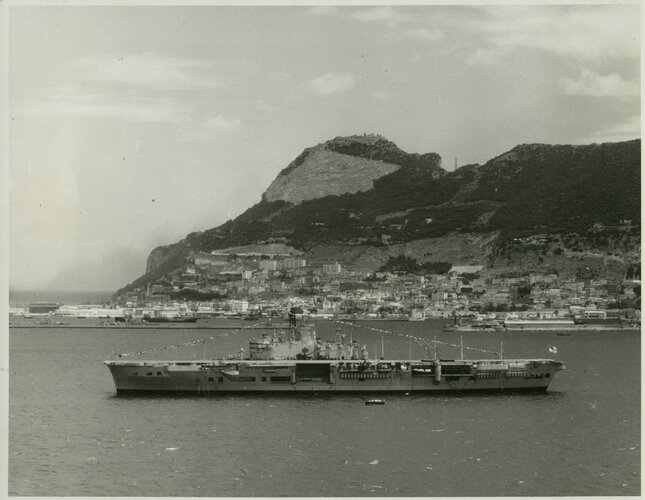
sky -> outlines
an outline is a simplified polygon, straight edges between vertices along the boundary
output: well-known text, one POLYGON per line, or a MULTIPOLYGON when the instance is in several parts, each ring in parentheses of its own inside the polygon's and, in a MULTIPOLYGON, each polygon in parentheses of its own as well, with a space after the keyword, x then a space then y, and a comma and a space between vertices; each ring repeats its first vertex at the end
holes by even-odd
POLYGON ((381 134, 409 153, 440 153, 444 168, 484 162, 522 143, 579 144, 627 140, 640 137, 640 11, 638 5, 404 6, 381 5, 365 7, 267 6, 26 6, 13 4, 8 8, 9 166, 9 284, 12 289, 116 290, 144 273, 147 254, 156 246, 176 242, 191 232, 215 227, 255 204, 277 174, 303 150, 337 136, 367 133, 381 134))

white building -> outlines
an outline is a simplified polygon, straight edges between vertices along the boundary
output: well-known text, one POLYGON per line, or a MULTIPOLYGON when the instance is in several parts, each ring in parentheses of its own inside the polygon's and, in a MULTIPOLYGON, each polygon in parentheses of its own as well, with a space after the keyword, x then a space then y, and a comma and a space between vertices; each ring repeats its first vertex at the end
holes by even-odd
POLYGON ((236 300, 234 299, 229 301, 229 305, 233 313, 238 314, 244 314, 248 312, 249 306, 249 302, 246 300, 236 300))
POLYGON ((333 264, 323 264, 322 266, 322 270, 323 274, 339 274, 341 271, 341 266, 338 262, 333 264))

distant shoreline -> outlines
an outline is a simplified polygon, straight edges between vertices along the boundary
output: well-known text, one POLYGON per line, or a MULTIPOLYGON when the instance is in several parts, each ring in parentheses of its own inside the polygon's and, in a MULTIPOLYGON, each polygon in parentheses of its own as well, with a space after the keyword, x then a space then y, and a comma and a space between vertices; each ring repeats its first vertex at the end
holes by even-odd
MULTIPOLYGON (((236 328, 233 326, 196 326, 192 327, 182 326, 162 326, 158 324, 144 325, 111 324, 109 325, 48 325, 44 324, 24 325, 13 325, 9 324, 9 329, 34 329, 38 328, 71 329, 124 329, 167 330, 230 330, 236 328)), ((274 327, 264 326, 256 330, 284 330, 284 327, 274 327)))
POLYGON ((41 302, 63 303, 69 305, 98 302, 101 303, 109 301, 110 297, 114 294, 113 290, 106 291, 96 290, 21 290, 9 289, 9 305, 14 306, 22 303, 41 302))

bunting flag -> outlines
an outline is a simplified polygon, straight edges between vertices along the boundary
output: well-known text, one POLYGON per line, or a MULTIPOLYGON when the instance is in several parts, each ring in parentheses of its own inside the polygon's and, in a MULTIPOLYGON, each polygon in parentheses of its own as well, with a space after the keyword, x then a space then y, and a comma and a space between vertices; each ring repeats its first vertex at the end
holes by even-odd
MULTIPOLYGON (((441 345, 458 348, 462 348, 467 350, 496 355, 500 355, 500 352, 466 346, 435 340, 431 340, 408 334, 403 334, 369 326, 340 320, 330 320, 337 324, 360 328, 380 333, 392 335, 413 340, 423 346, 428 347, 432 345, 441 345)), ((118 353, 114 350, 113 355, 117 355, 119 358, 158 352, 158 351, 205 344, 206 340, 215 340, 221 337, 227 337, 251 329, 261 329, 270 322, 266 321, 257 324, 251 325, 234 330, 205 338, 172 345, 168 345, 140 351, 127 353, 118 353)), ((549 352, 553 353, 557 353, 557 348, 554 346, 549 346, 549 352)))
MULTIPOLYGON (((369 326, 360 324, 345 322, 347 321, 336 320, 334 323, 361 328, 381 333, 384 333, 412 339, 416 342, 426 347, 427 347, 433 344, 461 348, 468 350, 485 353, 496 355, 496 356, 502 354, 499 352, 478 348, 463 346, 446 342, 422 338, 407 334, 403 334, 369 326)), ((550 352, 552 347, 558 351, 554 346, 550 346, 550 352)))
MULTIPOLYGON (((205 338, 172 345, 168 345, 135 352, 125 353, 118 353, 114 350, 112 355, 117 355, 119 358, 145 354, 154 353, 162 350, 175 349, 182 347, 187 347, 205 343, 208 340, 215 340, 221 337, 228 337, 229 333, 228 333, 225 332, 205 338)), ((267 321, 244 327, 231 331, 230 336, 250 329, 260 329, 268 323, 267 321)))

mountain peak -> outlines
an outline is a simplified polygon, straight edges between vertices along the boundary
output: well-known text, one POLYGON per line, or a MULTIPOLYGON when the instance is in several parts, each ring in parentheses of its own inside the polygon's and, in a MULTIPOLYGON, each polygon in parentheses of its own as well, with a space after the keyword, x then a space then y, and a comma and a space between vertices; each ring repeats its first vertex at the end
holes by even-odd
POLYGON ((338 195, 369 190, 373 188, 374 181, 403 167, 430 169, 439 177, 446 173, 440 167, 441 159, 435 152, 423 155, 409 154, 399 149, 395 143, 378 134, 362 134, 335 138, 306 149, 281 172, 263 195, 265 201, 284 201, 295 204, 331 195, 338 195))
POLYGON ((342 136, 338 136, 333 139, 327 141, 323 144, 327 149, 334 150, 359 144, 367 146, 375 146, 381 148, 390 148, 388 149, 399 148, 396 144, 379 134, 365 134, 360 135, 342 136))

